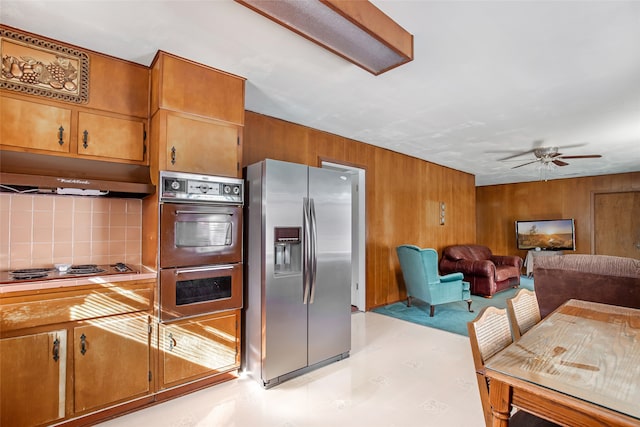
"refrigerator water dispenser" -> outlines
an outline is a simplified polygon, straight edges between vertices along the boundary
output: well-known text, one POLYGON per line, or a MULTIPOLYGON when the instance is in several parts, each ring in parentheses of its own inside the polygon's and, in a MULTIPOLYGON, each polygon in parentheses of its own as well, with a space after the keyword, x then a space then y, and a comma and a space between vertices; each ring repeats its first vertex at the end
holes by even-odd
POLYGON ((301 273, 301 253, 302 249, 301 240, 301 227, 274 227, 274 274, 279 275, 297 273, 301 273))

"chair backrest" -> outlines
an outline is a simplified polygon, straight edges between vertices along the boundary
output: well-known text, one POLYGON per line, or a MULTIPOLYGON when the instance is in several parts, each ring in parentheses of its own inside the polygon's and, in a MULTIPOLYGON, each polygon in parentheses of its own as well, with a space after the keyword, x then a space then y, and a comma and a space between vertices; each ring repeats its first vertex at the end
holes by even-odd
POLYGON ((507 311, 510 323, 514 341, 519 339, 524 333, 530 329, 541 320, 541 316, 535 292, 524 288, 519 290, 513 298, 507 299, 507 311))
POLYGON ((430 291, 428 285, 438 282, 439 279, 437 267, 438 254, 435 250, 430 248, 422 249, 414 245, 400 245, 396 249, 400 263, 407 291, 410 296, 416 296, 430 302, 430 291))
POLYGON ((436 250, 431 248, 425 248, 420 250, 420 252, 422 259, 423 268, 424 268, 427 281, 430 284, 438 283, 440 281, 438 271, 438 254, 436 250))
POLYGON ((482 309, 476 318, 467 324, 474 364, 486 425, 490 425, 491 421, 491 407, 489 399, 489 385, 488 380, 485 376, 484 371, 485 362, 501 350, 505 348, 513 342, 508 316, 506 310, 491 306, 482 309))
POLYGON ((446 247, 443 251, 443 256, 452 260, 471 260, 475 261, 492 259, 492 252, 487 246, 470 244, 468 245, 457 245, 446 247))

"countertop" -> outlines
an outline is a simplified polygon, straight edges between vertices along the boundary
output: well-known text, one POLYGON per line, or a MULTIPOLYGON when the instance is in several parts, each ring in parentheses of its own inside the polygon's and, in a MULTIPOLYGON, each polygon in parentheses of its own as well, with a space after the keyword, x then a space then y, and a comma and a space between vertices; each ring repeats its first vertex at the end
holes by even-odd
POLYGON ((137 281, 157 278, 157 271, 145 266, 140 265, 136 268, 138 272, 104 275, 99 275, 51 280, 37 280, 25 282, 8 283, 0 284, 0 294, 6 294, 14 292, 33 291, 39 291, 44 290, 94 284, 105 284, 126 281, 137 281))

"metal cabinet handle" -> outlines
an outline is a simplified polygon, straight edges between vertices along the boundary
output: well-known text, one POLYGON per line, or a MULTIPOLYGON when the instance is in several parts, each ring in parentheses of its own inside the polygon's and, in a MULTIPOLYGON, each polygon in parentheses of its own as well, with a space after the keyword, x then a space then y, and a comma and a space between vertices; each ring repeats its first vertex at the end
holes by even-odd
POLYGON ((173 336, 172 333, 169 333, 168 338, 169 336, 169 351, 173 351, 173 348, 177 346, 177 342, 173 336))
POLYGON ((84 130, 83 135, 83 146, 85 149, 88 148, 88 131, 86 130, 84 130))
POLYGON ((64 127, 62 126, 60 126, 58 130, 58 142, 61 147, 64 143, 64 138, 63 140, 64 132, 64 127))
POLYGON ((83 333, 80 338, 81 344, 81 349, 80 351, 83 356, 86 352, 87 351, 86 346, 86 337, 84 333, 83 333))
POLYGON ((176 162, 176 150, 175 146, 172 146, 171 151, 171 163, 173 166, 176 162))
POLYGON ((53 343, 53 350, 52 352, 53 356, 53 360, 57 362, 58 361, 60 357, 59 353, 60 349, 60 339, 58 338, 56 338, 53 343))

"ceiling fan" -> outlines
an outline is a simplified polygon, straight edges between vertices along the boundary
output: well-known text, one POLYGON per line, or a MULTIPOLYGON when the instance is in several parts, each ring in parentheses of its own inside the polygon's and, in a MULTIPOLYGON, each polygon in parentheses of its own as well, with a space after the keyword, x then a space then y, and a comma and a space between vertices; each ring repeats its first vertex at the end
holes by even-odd
POLYGON ((535 157, 535 159, 513 167, 511 168, 513 169, 535 163, 540 163, 541 166, 549 168, 553 165, 558 166, 566 166, 570 164, 563 160, 568 159, 600 158, 602 156, 598 154, 580 155, 564 155, 558 151, 560 147, 554 146, 540 146, 528 151, 520 153, 500 160, 506 160, 526 154, 533 153, 535 157))

